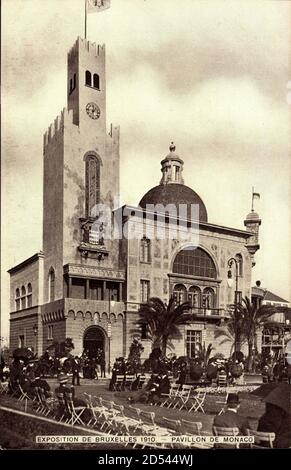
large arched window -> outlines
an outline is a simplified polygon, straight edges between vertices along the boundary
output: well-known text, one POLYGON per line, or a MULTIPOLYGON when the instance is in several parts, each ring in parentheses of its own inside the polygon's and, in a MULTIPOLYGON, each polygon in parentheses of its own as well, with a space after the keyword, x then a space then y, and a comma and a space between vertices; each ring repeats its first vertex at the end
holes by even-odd
POLYGON ((202 307, 207 309, 211 309, 215 307, 215 293, 213 289, 211 288, 206 288, 203 290, 202 299, 202 307))
POLYGON ((188 300, 191 305, 193 308, 197 308, 201 307, 201 291, 199 287, 195 286, 191 286, 189 289, 188 294, 188 300))
POLYGON ((20 310, 20 292, 19 288, 17 288, 15 294, 15 307, 16 311, 20 310))
POLYGON ((100 162, 97 156, 93 154, 88 154, 85 159, 86 171, 85 169, 86 177, 86 216, 93 216, 92 212, 94 208, 100 201, 100 162))
POLYGON ((215 279, 217 275, 216 270, 214 263, 212 259, 205 251, 200 248, 190 247, 179 252, 176 257, 174 261, 173 268, 173 273, 196 277, 203 277, 215 279))
POLYGON ((179 305, 187 301, 187 290, 185 286, 181 284, 178 284, 174 286, 173 293, 173 297, 176 303, 177 304, 179 305))
POLYGON ((30 282, 27 287, 27 307, 31 307, 32 305, 32 286, 30 282))
POLYGON ((99 90, 100 88, 100 79, 98 74, 94 74, 93 77, 93 87, 99 90))
POLYGON ((51 302, 55 300, 55 272, 53 268, 50 268, 49 275, 49 301, 51 302))
POLYGON ((25 309, 26 307, 26 290, 24 286, 22 286, 21 291, 21 309, 25 309))
POLYGON ((85 74, 85 84, 88 86, 92 86, 92 79, 91 72, 87 70, 85 74))

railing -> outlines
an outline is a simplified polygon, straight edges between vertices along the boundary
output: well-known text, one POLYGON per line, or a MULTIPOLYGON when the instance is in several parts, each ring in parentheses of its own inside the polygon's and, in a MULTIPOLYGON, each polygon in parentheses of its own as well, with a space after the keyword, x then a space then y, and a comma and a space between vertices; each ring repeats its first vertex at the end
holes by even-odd
POLYGON ((197 307, 193 307, 190 309, 190 313, 197 317, 211 317, 216 316, 214 317, 222 316, 226 316, 225 311, 224 309, 220 308, 213 308, 197 307))

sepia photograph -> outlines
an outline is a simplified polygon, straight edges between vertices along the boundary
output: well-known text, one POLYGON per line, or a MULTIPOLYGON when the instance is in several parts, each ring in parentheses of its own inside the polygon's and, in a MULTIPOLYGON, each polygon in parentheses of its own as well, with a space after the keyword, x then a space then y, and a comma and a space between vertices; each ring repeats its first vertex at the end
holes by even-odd
POLYGON ((93 451, 97 465, 176 464, 191 467, 206 452, 216 456, 227 450, 291 449, 291 59, 291 1, 257 0, 1 0, 1 40, 1 197, 0 456, 13 450, 46 451, 93 451))

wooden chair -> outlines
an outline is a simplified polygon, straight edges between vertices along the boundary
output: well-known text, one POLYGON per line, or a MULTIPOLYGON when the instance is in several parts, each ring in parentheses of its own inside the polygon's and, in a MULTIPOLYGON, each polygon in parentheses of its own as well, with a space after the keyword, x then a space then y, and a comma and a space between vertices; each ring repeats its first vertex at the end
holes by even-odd
POLYGON ((190 385, 183 385, 181 390, 179 391, 177 395, 177 399, 173 407, 174 408, 178 407, 180 409, 178 410, 182 410, 184 408, 188 410, 189 411, 188 403, 190 398, 190 395, 192 391, 192 386, 190 385))
POLYGON ((118 375, 117 374, 115 383, 113 385, 113 390, 116 391, 121 391, 124 387, 124 375, 118 375))
MULTIPOLYGON (((213 431, 215 436, 235 436, 239 435, 240 430, 236 427, 231 428, 227 427, 221 427, 213 426, 213 431)), ((239 448, 239 443, 229 444, 225 443, 227 444, 217 444, 214 446, 218 448, 221 447, 232 447, 239 448)))
POLYGON ((0 395, 3 394, 7 393, 8 391, 9 382, 8 381, 6 382, 1 382, 0 380, 0 395))
POLYGON ((139 377, 138 388, 141 389, 145 383, 146 383, 147 379, 146 375, 140 375, 139 377))
POLYGON ((85 425, 85 424, 81 417, 83 413, 87 408, 87 406, 75 406, 74 404, 73 397, 73 393, 71 392, 66 392, 65 395, 65 399, 70 416, 67 422, 73 426, 75 424, 85 425))
POLYGON ((205 415, 204 404, 206 397, 206 392, 204 391, 200 391, 195 393, 195 390, 194 393, 190 396, 190 400, 192 400, 192 405, 188 410, 190 413, 193 409, 194 412, 201 411, 205 415))
POLYGON ((226 387, 227 385, 227 377, 226 373, 224 376, 224 374, 222 375, 218 374, 218 378, 217 381, 218 387, 226 387))
POLYGON ((182 419, 181 422, 181 434, 184 435, 195 435, 200 436, 200 433, 202 429, 202 423, 200 422, 195 422, 182 419))
POLYGON ((171 386, 168 394, 161 394, 161 407, 165 407, 164 406, 168 408, 172 406, 175 402, 178 396, 180 389, 180 385, 178 384, 172 384, 171 386))
POLYGON ((273 448, 273 443, 275 439, 275 433, 271 432, 261 432, 248 429, 247 430, 247 435, 249 436, 253 436, 254 438, 254 444, 251 443, 250 446, 252 448, 256 448, 260 449, 265 448, 273 448))
POLYGON ((22 401, 26 399, 27 400, 31 400, 31 397, 26 393, 28 392, 25 392, 19 382, 18 386, 20 394, 19 399, 18 397, 18 401, 22 401))
POLYGON ((99 420, 100 415, 102 410, 102 407, 100 403, 100 399, 97 397, 92 397, 92 395, 88 394, 86 392, 84 393, 87 403, 87 404, 92 416, 91 417, 87 424, 87 426, 91 426, 93 427, 97 425, 99 420))
POLYGON ((182 433, 181 428, 181 421, 179 420, 170 419, 165 417, 163 417, 163 423, 168 430, 177 432, 175 433, 179 435, 183 434, 182 433))
POLYGON ((132 390, 132 385, 133 383, 136 379, 135 375, 126 375, 124 379, 124 389, 132 390))

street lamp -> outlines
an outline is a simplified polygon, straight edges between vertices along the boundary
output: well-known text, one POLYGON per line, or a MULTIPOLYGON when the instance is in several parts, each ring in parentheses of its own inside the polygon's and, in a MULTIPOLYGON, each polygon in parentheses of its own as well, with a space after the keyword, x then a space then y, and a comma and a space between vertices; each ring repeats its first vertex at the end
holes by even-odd
POLYGON ((230 268, 228 271, 228 275, 227 282, 229 287, 232 287, 233 285, 232 271, 231 269, 234 263, 235 267, 235 288, 234 307, 234 360, 236 360, 237 354, 237 345, 238 337, 237 333, 238 333, 237 329, 238 325, 237 326, 238 320, 237 322, 238 292, 238 280, 239 266, 237 258, 231 257, 228 262, 228 267, 230 268))
POLYGON ((111 331, 112 326, 110 317, 111 311, 111 306, 114 308, 115 303, 113 295, 110 294, 110 290, 109 293, 109 312, 108 331, 108 348, 109 346, 108 353, 108 372, 110 375, 111 365, 110 363, 111 361, 110 355, 111 351, 111 337, 112 329, 111 331))
POLYGON ((37 324, 35 324, 33 325, 34 341, 34 354, 37 355, 37 336, 38 328, 37 324))

